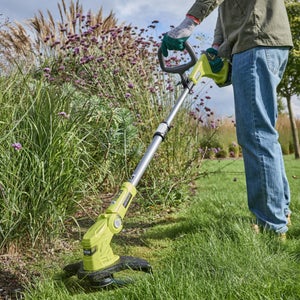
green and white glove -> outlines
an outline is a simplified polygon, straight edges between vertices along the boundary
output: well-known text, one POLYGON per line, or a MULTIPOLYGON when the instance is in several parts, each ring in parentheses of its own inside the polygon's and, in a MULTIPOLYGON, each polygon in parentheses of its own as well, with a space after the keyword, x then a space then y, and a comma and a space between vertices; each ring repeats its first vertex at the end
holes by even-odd
POLYGON ((181 24, 170 31, 164 35, 161 46, 161 48, 163 56, 167 57, 168 55, 168 50, 179 50, 181 51, 185 49, 185 43, 187 40, 191 35, 194 29, 198 24, 192 19, 188 17, 186 17, 181 24))

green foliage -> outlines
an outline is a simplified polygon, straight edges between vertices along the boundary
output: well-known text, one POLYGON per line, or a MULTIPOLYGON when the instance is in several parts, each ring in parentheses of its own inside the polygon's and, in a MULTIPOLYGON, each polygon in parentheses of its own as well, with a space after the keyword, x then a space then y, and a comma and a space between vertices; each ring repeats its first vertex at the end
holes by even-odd
POLYGON ((0 114, 2 122, 0 128, 1 136, 0 167, 1 171, 0 218, 1 227, 0 246, 8 246, 14 240, 21 244, 29 242, 34 245, 39 239, 47 241, 58 234, 65 218, 75 211, 77 196, 81 193, 84 176, 82 169, 88 163, 89 155, 86 151, 84 143, 77 134, 76 122, 85 118, 85 112, 69 119, 58 114, 66 108, 66 101, 70 95, 60 90, 49 88, 41 82, 34 82, 28 78, 16 77, 14 82, 2 78, 0 83, 2 92, 0 96, 0 102, 3 109, 0 114))
POLYGON ((0 198, 1 248, 9 248, 11 243, 35 245, 37 241, 47 242, 61 233, 66 219, 71 217, 77 209, 77 204, 90 190, 94 190, 96 184, 104 184, 105 180, 123 178, 124 173, 119 166, 129 162, 140 148, 132 145, 136 142, 137 130, 133 125, 131 113, 125 109, 109 109, 103 106, 99 98, 94 97, 86 98, 69 85, 64 85, 60 87, 51 86, 47 83, 16 75, 14 81, 10 78, 0 80, 1 88, 0 103, 3 108, 0 113, 2 122, 0 128, 1 135, 0 152, 0 162, 1 174, 0 185, 1 189, 0 198))
POLYGON ((293 114, 292 103, 292 96, 300 94, 300 72, 299 74, 300 66, 300 44, 299 40, 300 32, 300 17, 299 19, 300 11, 300 4, 297 0, 292 2, 290 2, 286 5, 290 23, 294 46, 290 51, 289 60, 282 80, 278 88, 278 93, 281 97, 285 97, 287 101, 287 105, 291 122, 291 126, 293 139, 293 152, 295 152, 295 158, 298 159, 300 158, 300 149, 297 129, 294 118, 293 114))
POLYGON ((124 180, 125 175, 128 175, 133 163, 136 162, 136 157, 141 156, 141 143, 138 142, 138 131, 135 125, 133 115, 127 108, 111 107, 108 102, 93 95, 83 106, 83 101, 77 98, 76 102, 78 107, 88 106, 90 113, 86 122, 87 126, 83 128, 84 132, 80 133, 86 136, 85 140, 87 144, 87 150, 93 159, 94 163, 90 171, 90 180, 93 181, 92 187, 103 192, 113 189, 124 180))
POLYGON ((222 149, 220 150, 215 154, 216 158, 226 158, 228 157, 228 153, 226 149, 222 149))
POLYGON ((300 91, 300 30, 300 2, 291 2, 286 5, 290 23, 294 46, 290 51, 289 60, 282 80, 278 88, 278 94, 283 97, 289 98, 294 95, 299 95, 300 91))
POLYGON ((286 145, 281 145, 281 147, 283 155, 287 155, 291 153, 290 152, 289 145, 284 144, 286 145))
POLYGON ((206 158, 210 159, 215 157, 218 152, 222 149, 222 146, 219 140, 219 138, 218 131, 214 128, 208 125, 203 127, 204 131, 200 141, 200 151, 203 155, 204 158, 206 158))
POLYGON ((239 157, 241 150, 240 152, 240 148, 239 146, 236 142, 232 142, 228 147, 228 149, 230 157, 239 157))

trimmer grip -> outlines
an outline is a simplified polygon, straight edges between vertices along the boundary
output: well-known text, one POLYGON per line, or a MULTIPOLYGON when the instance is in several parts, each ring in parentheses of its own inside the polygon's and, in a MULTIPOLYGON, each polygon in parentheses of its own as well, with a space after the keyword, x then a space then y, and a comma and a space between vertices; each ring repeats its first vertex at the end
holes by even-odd
POLYGON ((158 53, 158 57, 160 65, 162 70, 168 73, 173 73, 182 74, 193 66, 194 66, 197 61, 197 57, 193 48, 188 42, 185 42, 185 48, 190 56, 190 61, 187 63, 180 65, 170 66, 170 67, 166 65, 166 62, 164 56, 163 56, 161 47, 159 48, 158 53))

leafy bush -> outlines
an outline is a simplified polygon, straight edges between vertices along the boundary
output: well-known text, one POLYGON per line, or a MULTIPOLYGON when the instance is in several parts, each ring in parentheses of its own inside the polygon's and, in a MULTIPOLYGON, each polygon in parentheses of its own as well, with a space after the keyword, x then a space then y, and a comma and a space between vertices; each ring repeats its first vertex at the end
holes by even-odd
POLYGON ((228 157, 228 153, 226 149, 222 149, 218 151, 215 156, 217 157, 215 158, 227 158, 228 157))
POLYGON ((203 152, 204 158, 214 158, 217 152, 218 153, 222 148, 222 146, 219 140, 217 132, 215 129, 206 129, 206 133, 203 136, 200 141, 201 149, 202 154, 203 152))

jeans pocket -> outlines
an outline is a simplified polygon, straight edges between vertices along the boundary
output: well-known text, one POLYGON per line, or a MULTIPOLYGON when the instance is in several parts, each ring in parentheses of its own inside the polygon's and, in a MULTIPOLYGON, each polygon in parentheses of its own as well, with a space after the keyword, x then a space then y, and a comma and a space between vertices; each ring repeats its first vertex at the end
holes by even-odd
POLYGON ((281 78, 285 69, 287 63, 288 53, 289 51, 287 47, 269 47, 271 48, 266 48, 264 49, 265 53, 266 63, 269 71, 275 75, 279 76, 281 78))
POLYGON ((274 50, 270 48, 271 49, 265 49, 265 53, 267 66, 269 71, 273 73, 275 76, 278 72, 279 67, 278 64, 278 58, 274 50))

